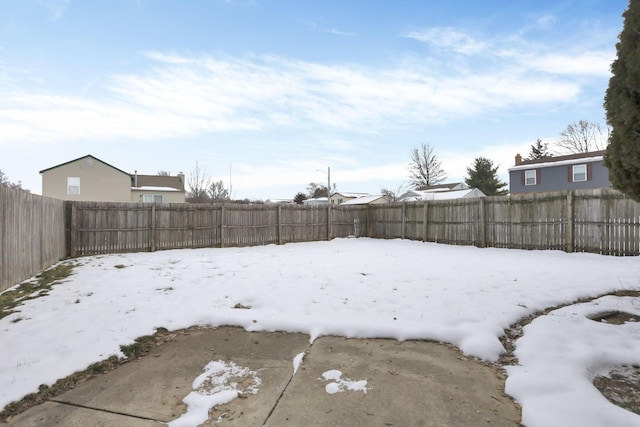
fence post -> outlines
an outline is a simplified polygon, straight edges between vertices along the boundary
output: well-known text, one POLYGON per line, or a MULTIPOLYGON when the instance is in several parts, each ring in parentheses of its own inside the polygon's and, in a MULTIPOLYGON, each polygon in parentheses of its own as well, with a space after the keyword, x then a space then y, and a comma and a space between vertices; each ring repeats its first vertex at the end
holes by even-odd
POLYGON ((613 251, 612 252, 612 247, 610 237, 611 216, 610 213, 610 203, 613 199, 607 198, 604 200, 605 206, 605 211, 603 220, 604 224, 604 240, 601 235, 601 245, 604 249, 604 255, 611 255, 613 251))
POLYGON ((481 197, 479 200, 479 219, 480 247, 485 249, 486 245, 486 218, 484 198, 481 197))
POLYGON ((403 202, 402 205, 402 222, 401 239, 403 239, 405 238, 406 218, 406 202, 403 202))
POLYGON ((188 215, 190 227, 191 235, 191 241, 190 245, 191 249, 196 247, 195 242, 195 230, 194 213, 194 209, 195 208, 191 207, 188 211, 188 215))
POLYGON ((151 252, 155 252, 156 250, 156 238, 155 234, 156 230, 156 207, 154 202, 151 206, 150 230, 150 248, 151 252))
POLYGON ((282 213, 282 208, 281 204, 278 204, 277 209, 277 237, 278 245, 282 245, 282 221, 281 217, 282 213))
POLYGON ((428 238, 428 201, 425 200, 423 206, 423 242, 426 242, 428 238))
POLYGON ((223 248, 224 246, 224 207, 225 206, 221 205, 220 210, 220 248, 223 248))
POLYGON ((331 211, 330 198, 327 198, 328 203, 327 206, 327 241, 330 241, 331 239, 331 211))
POLYGON ((71 258, 77 257, 77 239, 76 235, 77 225, 77 218, 76 203, 71 201, 71 208, 70 231, 70 254, 71 258))
POLYGON ((574 204, 573 191, 569 190, 567 194, 567 217, 566 240, 566 252, 572 253, 575 249, 574 240, 574 229, 575 225, 574 210, 574 204))
POLYGON ((366 232, 365 236, 370 238, 371 237, 370 222, 370 208, 371 210, 370 204, 367 204, 366 207, 366 216, 365 220, 366 224, 366 232))

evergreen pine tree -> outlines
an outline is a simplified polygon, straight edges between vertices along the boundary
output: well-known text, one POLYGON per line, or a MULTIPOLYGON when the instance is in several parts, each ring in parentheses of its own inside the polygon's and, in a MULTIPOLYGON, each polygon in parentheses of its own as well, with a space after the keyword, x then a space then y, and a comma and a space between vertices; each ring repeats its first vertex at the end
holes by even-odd
POLYGON ((297 204, 303 204, 304 200, 308 199, 307 198, 307 197, 304 193, 300 192, 298 192, 294 197, 293 201, 297 204))
POLYGON ((537 139, 536 143, 530 146, 530 151, 529 155, 526 160, 535 160, 544 158, 548 157, 552 157, 552 154, 549 152, 547 143, 542 143, 541 139, 537 139))
POLYGON ((473 166, 467 168, 468 178, 465 179, 465 183, 471 188, 476 188, 483 192, 486 196, 503 195, 507 193, 507 183, 500 181, 497 175, 498 166, 494 167, 492 161, 484 157, 480 157, 475 159, 473 166))
POLYGON ((624 20, 623 28, 616 46, 617 52, 617 58, 611 65, 612 76, 606 93, 604 105, 606 112, 607 121, 611 128, 610 140, 604 162, 609 170, 609 178, 613 187, 623 192, 636 201, 640 201, 640 32, 640 0, 630 0, 627 9, 623 14, 624 20))

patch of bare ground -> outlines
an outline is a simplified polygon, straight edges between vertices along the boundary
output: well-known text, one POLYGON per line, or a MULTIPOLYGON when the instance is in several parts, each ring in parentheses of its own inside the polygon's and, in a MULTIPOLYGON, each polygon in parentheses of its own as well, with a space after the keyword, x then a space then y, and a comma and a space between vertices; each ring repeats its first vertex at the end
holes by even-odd
MULTIPOLYGON (((593 384, 608 400, 616 405, 640 415, 640 366, 633 366, 621 366, 610 371, 607 375, 594 378, 593 384)), ((623 297, 640 297, 640 291, 624 290, 609 293, 590 298, 583 298, 571 303, 550 307, 521 319, 505 330, 503 335, 500 339, 506 351, 500 356, 499 364, 505 366, 518 364, 518 360, 514 353, 516 340, 523 336, 523 328, 536 318, 545 315, 554 310, 576 304, 588 302, 609 295, 623 297)), ((619 325, 629 322, 635 322, 640 321, 640 316, 618 311, 610 311, 590 316, 591 320, 612 324, 619 325)))
POLYGON ((594 378, 593 383, 596 388, 612 403, 623 408, 640 415, 640 366, 635 365, 631 366, 622 366, 612 370, 605 376, 601 376, 594 378))
POLYGON ((616 325, 621 325, 630 322, 636 322, 640 321, 640 316, 629 313, 617 311, 610 311, 606 312, 603 312, 589 317, 589 319, 599 322, 611 324, 616 325))
MULTIPOLYGON (((594 386, 611 402, 623 408, 640 415, 640 366, 636 365, 629 366, 623 365, 609 371, 606 375, 595 377, 593 381, 594 386)), ((636 322, 640 321, 640 316, 625 312, 615 311, 610 311, 601 313, 588 317, 592 320, 599 322, 615 325, 621 325, 631 322, 636 322)))

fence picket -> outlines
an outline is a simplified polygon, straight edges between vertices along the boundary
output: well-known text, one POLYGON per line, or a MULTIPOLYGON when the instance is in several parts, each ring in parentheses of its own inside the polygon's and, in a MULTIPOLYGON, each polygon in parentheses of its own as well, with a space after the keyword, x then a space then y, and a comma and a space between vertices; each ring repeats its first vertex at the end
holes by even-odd
POLYGON ((341 206, 325 207, 293 205, 191 204, 160 204, 81 202, 68 202, 37 196, 24 191, 0 187, 0 291, 31 276, 68 255, 73 257, 98 254, 184 248, 247 246, 327 240, 327 236, 342 237, 402 238, 451 244, 487 247, 560 250, 618 255, 640 255, 640 204, 611 189, 529 194, 483 198, 383 204, 363 206, 341 206))

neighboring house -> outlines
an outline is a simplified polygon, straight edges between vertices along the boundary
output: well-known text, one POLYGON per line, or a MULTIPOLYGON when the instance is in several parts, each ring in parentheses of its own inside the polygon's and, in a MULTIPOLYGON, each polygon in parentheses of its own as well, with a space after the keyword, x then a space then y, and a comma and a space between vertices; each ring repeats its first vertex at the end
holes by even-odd
POLYGON ((402 194, 397 200, 399 202, 422 201, 447 200, 465 198, 487 197, 484 193, 478 189, 473 189, 467 188, 467 189, 448 191, 418 190, 410 190, 402 194))
POLYGON ((369 195, 367 196, 363 196, 351 199, 340 204, 343 206, 356 205, 383 204, 390 203, 389 196, 381 195, 369 195))
POLYGON ((267 204, 297 204, 292 200, 294 199, 268 199, 264 202, 267 204))
POLYGON ((340 205, 346 202, 360 197, 369 196, 369 193, 364 193, 342 192, 336 192, 331 195, 330 200, 332 205, 340 205))
POLYGON ((184 180, 184 174, 180 173, 176 176, 161 176, 130 174, 93 156, 89 155, 39 171, 42 177, 42 196, 68 200, 121 202, 129 202, 184 203, 185 199, 184 180))
POLYGON ((303 202, 304 205, 326 205, 328 204, 327 197, 321 197, 317 198, 313 198, 305 199, 303 202))
MULTIPOLYGON (((340 205, 350 200, 365 196, 369 196, 369 193, 362 193, 340 192, 332 193, 329 199, 332 205, 340 205)), ((320 197, 318 198, 310 198, 303 201, 303 204, 310 205, 327 205, 327 197, 320 197)))
POLYGON ((609 188, 611 184, 608 178, 608 170, 604 165, 603 160, 606 150, 602 150, 533 160, 523 160, 518 153, 515 158, 515 165, 509 169, 510 194, 537 192, 570 190, 579 189, 609 188))
POLYGON ((415 188, 415 190, 422 191, 447 191, 464 190, 469 188, 467 184, 463 182, 458 182, 456 183, 448 183, 442 184, 428 185, 422 186, 415 188))
POLYGON ((184 174, 181 173, 176 176, 144 175, 139 175, 136 173, 132 178, 131 197, 131 201, 138 201, 147 203, 151 202, 158 203, 185 203, 184 174))

